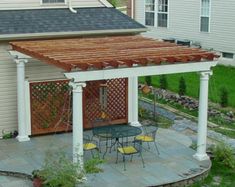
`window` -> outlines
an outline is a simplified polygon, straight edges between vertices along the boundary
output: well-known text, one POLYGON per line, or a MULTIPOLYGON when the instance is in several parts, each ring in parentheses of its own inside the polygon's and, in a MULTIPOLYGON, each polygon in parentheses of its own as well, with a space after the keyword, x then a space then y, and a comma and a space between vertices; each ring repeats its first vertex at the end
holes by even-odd
POLYGON ((66 3, 65 0, 42 0, 42 4, 47 4, 48 3, 49 4, 58 3, 62 4, 61 3, 65 4, 66 3))
POLYGON ((168 17, 168 0, 158 0, 158 21, 157 26, 160 27, 167 27, 168 17))
POLYGON ((146 0, 145 7, 145 25, 150 26, 154 26, 155 18, 154 20, 155 14, 155 0, 146 0))
POLYGON ((201 0, 201 15, 200 20, 201 18, 200 23, 200 31, 203 32, 209 32, 209 28, 210 16, 210 0, 201 0))
POLYGON ((232 53, 222 52, 222 57, 225 58, 233 59, 234 58, 234 54, 232 53))
POLYGON ((145 0, 145 24, 146 26, 150 26, 167 27, 168 25, 168 0, 145 0), (155 19, 157 19, 157 22, 155 22, 155 19))

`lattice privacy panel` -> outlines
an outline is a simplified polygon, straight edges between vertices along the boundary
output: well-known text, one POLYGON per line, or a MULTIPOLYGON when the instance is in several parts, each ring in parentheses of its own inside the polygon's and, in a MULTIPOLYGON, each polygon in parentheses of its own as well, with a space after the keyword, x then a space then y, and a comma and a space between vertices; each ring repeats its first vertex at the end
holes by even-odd
POLYGON ((51 81, 47 82, 36 82, 30 83, 31 108, 31 119, 32 135, 51 133, 71 130, 71 92, 67 81, 51 81))
POLYGON ((128 83, 127 79, 109 79, 111 80, 103 81, 91 81, 87 82, 87 86, 84 90, 84 124, 86 128, 90 128, 92 127, 92 123, 96 119, 101 117, 102 109, 100 101, 100 85, 103 84, 107 84, 107 107, 104 112, 106 113, 106 116, 113 124, 118 123, 127 123, 128 119, 128 102, 127 97, 128 99, 127 91, 128 87, 128 83))
MULTIPOLYGON (((69 87, 68 81, 61 81, 35 82, 30 83, 31 114, 31 127, 32 135, 45 134, 50 133, 67 131, 72 130, 72 125, 71 121, 72 115, 72 93, 69 87)), ((101 106, 100 99, 100 84, 107 84, 107 106, 105 109, 106 117, 109 118, 110 122, 114 124, 117 123, 125 123, 128 121, 127 108, 127 93, 128 85, 127 79, 111 79, 113 80, 101 81, 89 81, 84 89, 83 94, 83 112, 84 128, 92 128, 92 123, 95 119, 100 118, 103 110, 101 106)))

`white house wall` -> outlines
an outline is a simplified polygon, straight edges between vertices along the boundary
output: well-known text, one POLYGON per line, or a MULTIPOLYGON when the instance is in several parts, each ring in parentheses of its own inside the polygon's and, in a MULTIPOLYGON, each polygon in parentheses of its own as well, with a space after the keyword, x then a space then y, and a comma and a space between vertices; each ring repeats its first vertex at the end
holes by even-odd
MULTIPOLYGON (((17 96, 16 89, 17 91, 16 78, 16 64, 12 58, 9 54, 7 50, 10 49, 9 45, 6 43, 1 43, 0 46, 0 137, 3 131, 7 132, 18 129, 17 128, 17 96)), ((56 79, 63 79, 65 78, 62 72, 62 70, 35 60, 30 60, 26 65, 26 75, 27 79, 31 81, 56 79)))
MULTIPOLYGON (((59 7, 63 8, 64 7, 68 7, 68 5, 58 5, 54 6, 50 5, 41 5, 41 0, 0 0, 0 10, 9 9, 32 8, 40 8, 51 7, 49 8, 59 7)), ((72 3, 73 7, 100 7, 105 6, 98 0, 72 0, 72 3)))
MULTIPOLYGON (((235 26, 234 22, 235 18, 235 0, 228 0, 224 1, 218 0, 211 0, 211 15, 210 32, 206 33, 200 32, 200 0, 168 0, 169 4, 169 23, 168 28, 163 28, 149 27, 151 31, 147 32, 145 36, 156 38, 168 38, 172 37, 178 39, 188 39, 196 42, 200 42, 203 48, 209 49, 213 49, 217 51, 224 52, 235 53, 235 26)), ((135 16, 136 20, 145 25, 144 0, 136 0, 135 9, 135 16)), ((229 63, 232 60, 225 60, 229 63)), ((235 63, 235 59, 233 62, 235 63)))

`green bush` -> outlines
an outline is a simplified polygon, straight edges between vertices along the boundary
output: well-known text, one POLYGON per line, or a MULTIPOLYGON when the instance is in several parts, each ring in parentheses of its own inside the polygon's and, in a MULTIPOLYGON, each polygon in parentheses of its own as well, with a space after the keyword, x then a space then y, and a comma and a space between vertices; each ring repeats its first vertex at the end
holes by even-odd
POLYGON ((162 89, 167 89, 168 88, 168 84, 167 79, 165 75, 161 75, 159 81, 161 90, 162 89))
POLYGON ((99 168, 98 165, 104 163, 104 160, 103 160, 99 158, 92 158, 94 159, 87 160, 84 165, 85 172, 88 173, 96 173, 103 172, 103 169, 99 168))
POLYGON ((45 160, 42 169, 37 171, 33 173, 34 177, 38 177, 43 180, 43 186, 56 187, 60 187, 64 186, 69 187, 75 187, 76 184, 79 183, 83 182, 83 179, 85 175, 82 169, 81 168, 80 164, 76 164, 63 152, 57 151, 53 151, 49 150, 46 154, 45 160))
POLYGON ((149 86, 153 85, 152 84, 152 80, 151 76, 146 76, 145 79, 146 84, 149 86))
POLYGON ((222 163, 227 167, 230 168, 235 168, 235 158, 233 154, 233 150, 230 146, 225 144, 226 143, 221 143, 217 145, 212 149, 212 152, 214 156, 215 161, 222 163))
POLYGON ((228 92, 226 88, 224 87, 223 87, 220 92, 220 105, 223 107, 227 107, 228 105, 228 92))
POLYGON ((186 83, 184 78, 182 77, 180 77, 179 84, 178 93, 180 96, 185 95, 186 91, 186 83))

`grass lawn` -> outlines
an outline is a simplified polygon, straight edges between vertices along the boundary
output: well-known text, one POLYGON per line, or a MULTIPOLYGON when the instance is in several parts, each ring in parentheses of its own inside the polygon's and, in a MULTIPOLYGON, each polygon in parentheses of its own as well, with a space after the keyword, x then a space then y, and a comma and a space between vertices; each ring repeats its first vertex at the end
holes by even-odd
POLYGON ((225 166, 220 162, 212 161, 212 167, 210 172, 207 178, 203 181, 197 183, 191 186, 192 187, 200 187, 204 186, 213 187, 217 186, 222 187, 234 187, 235 185, 235 170, 227 167, 225 166))
MULTIPOLYGON (((234 107, 235 107, 235 68, 233 67, 228 67, 220 65, 219 65, 213 68, 213 77, 212 75, 210 79, 209 90, 209 97, 210 101, 218 103, 219 102, 220 92, 221 88, 224 87, 227 89, 228 93, 228 100, 229 106, 234 107)), ((178 90, 179 80, 181 76, 185 79, 187 88, 186 95, 196 98, 198 98, 199 92, 199 88, 200 84, 199 75, 196 73, 185 73, 181 74, 175 74, 167 75, 168 87, 169 90, 176 92, 178 92, 178 90)), ((159 87, 159 77, 161 76, 152 76, 152 85, 156 87, 159 87)), ((144 83, 145 81, 144 77, 141 77, 140 80, 141 83, 144 83)))

